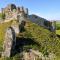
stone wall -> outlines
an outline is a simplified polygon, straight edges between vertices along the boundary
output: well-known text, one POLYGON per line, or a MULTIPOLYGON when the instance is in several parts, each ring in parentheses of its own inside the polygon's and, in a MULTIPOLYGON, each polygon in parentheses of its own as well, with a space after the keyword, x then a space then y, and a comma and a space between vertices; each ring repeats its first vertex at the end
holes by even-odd
POLYGON ((14 18, 14 17, 17 18, 17 15, 20 14, 21 14, 25 17, 27 17, 28 13, 28 8, 20 7, 15 7, 17 6, 13 4, 9 4, 7 7, 3 8, 2 9, 2 13, 5 13, 5 17, 6 15, 5 19, 14 18))
POLYGON ((16 37, 14 29, 11 27, 7 29, 5 35, 4 43, 3 46, 3 50, 4 50, 2 54, 3 57, 10 57, 14 52, 13 51, 15 47, 16 43, 16 37))

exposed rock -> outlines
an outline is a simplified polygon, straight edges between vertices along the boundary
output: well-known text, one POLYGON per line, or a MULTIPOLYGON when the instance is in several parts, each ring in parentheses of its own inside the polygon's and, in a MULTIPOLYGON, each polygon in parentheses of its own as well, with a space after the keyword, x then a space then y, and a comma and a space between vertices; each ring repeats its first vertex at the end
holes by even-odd
POLYGON ((13 4, 9 4, 7 7, 2 9, 2 14, 5 14, 5 19, 8 19, 13 18, 17 19, 17 15, 20 14, 21 15, 22 13, 22 16, 27 17, 28 13, 28 9, 23 7, 15 7, 17 6, 13 4))
POLYGON ((14 28, 15 34, 19 34, 20 30, 18 25, 12 25, 13 30, 14 28))
POLYGON ((29 52, 23 52, 23 54, 24 58, 23 56, 24 60, 55 60, 55 54, 51 53, 50 52, 48 56, 45 55, 44 57, 44 53, 43 55, 41 52, 34 50, 31 49, 29 52))
POLYGON ((3 45, 4 51, 2 55, 3 56, 8 57, 12 56, 10 55, 14 53, 13 52, 14 49, 16 44, 16 40, 15 31, 14 32, 13 27, 12 29, 11 27, 7 29, 5 35, 4 44, 3 45))

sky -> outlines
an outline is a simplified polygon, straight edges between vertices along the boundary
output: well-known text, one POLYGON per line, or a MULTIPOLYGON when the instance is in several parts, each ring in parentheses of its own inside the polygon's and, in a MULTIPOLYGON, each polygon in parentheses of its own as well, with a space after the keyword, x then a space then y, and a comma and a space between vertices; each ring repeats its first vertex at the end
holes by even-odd
POLYGON ((15 4, 17 5, 15 6, 24 6, 24 7, 29 9, 29 14, 35 14, 41 17, 45 18, 49 20, 60 20, 60 0, 0 0, 0 11, 2 7, 3 8, 7 6, 7 5, 12 3, 15 4))

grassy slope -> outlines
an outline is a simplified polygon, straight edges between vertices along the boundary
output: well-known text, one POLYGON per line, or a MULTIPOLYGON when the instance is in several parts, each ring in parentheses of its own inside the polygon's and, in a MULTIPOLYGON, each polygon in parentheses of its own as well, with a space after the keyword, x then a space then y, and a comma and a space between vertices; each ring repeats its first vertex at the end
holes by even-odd
MULTIPOLYGON (((46 50, 48 50, 48 52, 53 52, 57 55, 60 56, 59 53, 60 55, 60 43, 59 38, 52 34, 55 34, 53 33, 48 30, 43 28, 44 27, 39 26, 34 23, 30 22, 27 22, 25 28, 25 33, 24 31, 22 36, 28 38, 35 38, 33 40, 37 42, 39 44, 40 44, 39 50, 45 54, 46 50)), ((11 24, 11 22, 7 23, 1 24, 0 25, 0 48, 2 44, 1 45, 1 41, 2 43, 4 38, 4 33, 7 27, 9 27, 11 24)))
POLYGON ((59 35, 60 35, 60 30, 56 30, 56 34, 59 35))
POLYGON ((45 41, 50 42, 54 42, 51 40, 56 39, 57 41, 57 37, 55 37, 57 36, 53 37, 53 34, 55 34, 46 29, 33 23, 30 22, 26 24, 28 25, 26 28, 27 31, 30 32, 33 37, 37 39, 35 40, 39 42, 38 43, 44 42, 45 41), (40 40, 41 40, 41 41, 40 42, 40 40))
POLYGON ((7 28, 8 27, 11 25, 11 22, 6 23, 0 24, 0 51, 2 48, 3 41, 4 39, 4 35, 5 31, 7 28))
POLYGON ((53 33, 55 32, 50 32, 50 31, 42 27, 37 25, 37 24, 31 22, 27 22, 25 28, 25 32, 23 33, 23 37, 24 37, 28 38, 26 37, 33 38, 33 40, 39 44, 40 44, 39 49, 42 53, 46 54, 46 51, 50 52, 54 52, 56 55, 60 56, 60 41, 58 37, 53 33))
POLYGON ((57 30, 56 29, 56 34, 60 35, 60 22, 56 22, 56 26, 57 30))
POLYGON ((0 13, 0 18, 2 18, 2 13, 0 13))
MULTIPOLYGON (((53 33, 55 32, 50 32, 50 31, 42 27, 35 24, 36 23, 28 22, 25 27, 26 31, 26 35, 24 36, 28 35, 28 38, 30 34, 31 37, 31 34, 33 39, 34 37, 34 41, 38 42, 40 45, 39 49, 42 53, 46 54, 46 51, 50 52, 54 52, 57 56, 60 56, 60 41, 58 37, 53 33), (29 35, 28 34, 29 32, 29 35)), ((59 57, 58 59, 60 59, 59 57)))

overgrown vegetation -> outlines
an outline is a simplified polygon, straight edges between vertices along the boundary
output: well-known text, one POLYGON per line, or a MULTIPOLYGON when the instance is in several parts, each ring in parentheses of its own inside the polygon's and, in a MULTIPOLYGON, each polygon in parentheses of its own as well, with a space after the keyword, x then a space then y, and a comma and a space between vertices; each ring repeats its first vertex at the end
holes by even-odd
MULTIPOLYGON (((40 45, 40 51, 44 53, 47 49, 49 52, 53 52, 52 51, 57 54, 57 52, 60 54, 58 51, 60 51, 60 48, 59 43, 60 43, 59 39, 55 34, 54 32, 50 32, 49 30, 45 29, 44 28, 39 26, 35 24, 30 22, 31 23, 27 23, 28 27, 26 27, 26 31, 30 32, 30 36, 31 34, 33 39, 34 37, 34 41, 38 42, 40 45), (56 50, 56 48, 57 48, 57 49, 56 50)), ((26 35, 25 34, 25 36, 26 36, 26 35)))
POLYGON ((59 35, 60 35, 60 22, 56 22, 56 34, 59 35))
POLYGON ((5 14, 0 13, 0 17, 1 19, 5 19, 5 14))
POLYGON ((0 51, 2 51, 2 49, 4 38, 5 32, 8 27, 11 26, 11 22, 6 22, 8 23, 4 23, 0 24, 0 51))
MULTIPOLYGON (((31 39, 39 44, 39 46, 35 45, 36 46, 32 45, 31 47, 31 45, 29 46, 25 46, 27 50, 28 48, 29 47, 30 47, 34 49, 37 47, 40 49, 37 49, 45 55, 48 53, 49 55, 50 52, 54 53, 58 58, 60 55, 60 40, 59 39, 54 32, 50 32, 50 31, 40 26, 39 26, 36 24, 29 21, 28 21, 25 26, 24 29, 25 27, 25 31, 19 34, 18 37, 28 38, 32 38, 31 39)), ((0 32, 1 30, 0 35, 0 48, 2 45, 4 37, 4 33, 7 27, 9 27, 11 24, 11 22, 8 23, 0 24, 0 32), (2 26, 3 26, 3 27, 2 28, 2 26)), ((57 60, 57 59, 56 58, 56 60, 57 60)))
POLYGON ((57 22, 56 25, 56 29, 59 30, 60 30, 60 22, 57 22))
POLYGON ((55 56, 60 56, 60 41, 58 37, 56 36, 55 32, 52 32, 42 27, 35 24, 36 23, 28 22, 25 27, 25 31, 23 35, 22 36, 27 38, 27 37, 31 38, 40 45, 39 47, 39 51, 43 53, 45 56, 48 52, 48 54, 51 52, 55 54, 57 55, 55 56))

